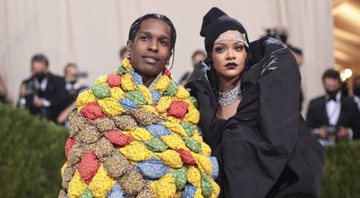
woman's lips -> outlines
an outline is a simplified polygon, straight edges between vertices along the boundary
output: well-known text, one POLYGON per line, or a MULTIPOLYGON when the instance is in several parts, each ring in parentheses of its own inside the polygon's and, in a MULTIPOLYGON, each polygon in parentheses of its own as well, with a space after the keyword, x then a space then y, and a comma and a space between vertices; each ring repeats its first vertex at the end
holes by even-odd
POLYGON ((228 68, 232 69, 237 67, 238 65, 236 63, 230 62, 232 63, 227 63, 225 66, 228 68))

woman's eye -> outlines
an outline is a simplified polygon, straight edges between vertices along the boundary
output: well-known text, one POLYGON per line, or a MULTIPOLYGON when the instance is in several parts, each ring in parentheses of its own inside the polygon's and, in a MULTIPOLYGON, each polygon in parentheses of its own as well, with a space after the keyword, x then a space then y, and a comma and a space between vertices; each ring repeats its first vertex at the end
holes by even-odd
POLYGON ((225 51, 226 50, 222 47, 216 47, 215 50, 217 53, 221 53, 225 51))
POLYGON ((237 51, 242 51, 244 48, 244 46, 242 45, 238 46, 236 46, 235 49, 237 51))

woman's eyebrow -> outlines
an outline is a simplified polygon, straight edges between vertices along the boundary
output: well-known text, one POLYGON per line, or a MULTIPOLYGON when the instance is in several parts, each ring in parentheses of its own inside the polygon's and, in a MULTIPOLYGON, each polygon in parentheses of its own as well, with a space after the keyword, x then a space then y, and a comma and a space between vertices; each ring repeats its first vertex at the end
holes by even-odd
POLYGON ((238 42, 234 43, 235 45, 240 44, 244 45, 244 42, 242 41, 236 41, 238 42))
POLYGON ((219 45, 222 46, 226 46, 226 44, 221 42, 218 42, 213 45, 215 46, 219 45))

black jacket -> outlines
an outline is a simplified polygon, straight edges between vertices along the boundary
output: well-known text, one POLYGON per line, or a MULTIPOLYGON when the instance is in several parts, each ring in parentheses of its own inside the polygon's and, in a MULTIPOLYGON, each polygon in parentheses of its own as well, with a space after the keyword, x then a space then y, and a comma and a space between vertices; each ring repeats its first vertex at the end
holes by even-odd
MULTIPOLYGON (((339 117, 336 126, 337 127, 341 126, 351 128, 353 132, 353 139, 359 139, 360 133, 360 113, 355 102, 349 98, 341 96, 340 102, 341 104, 341 108, 339 117)), ((308 111, 306 116, 308 125, 311 128, 319 128, 322 126, 328 126, 329 122, 326 110, 326 96, 322 96, 311 100, 309 106, 308 111)))
POLYGON ((250 44, 250 53, 251 59, 249 64, 254 65, 243 73, 241 85, 243 97, 234 116, 227 120, 218 119, 215 115, 218 106, 216 98, 212 88, 212 74, 205 63, 200 63, 192 75, 187 86, 191 89, 191 93, 198 99, 200 114, 200 126, 203 130, 205 141, 211 146, 214 155, 218 158, 220 166, 220 175, 218 181, 221 185, 221 197, 249 197, 253 198, 274 197, 319 197, 323 164, 323 148, 310 133, 299 111, 299 92, 301 78, 295 60, 287 48, 273 39, 262 39, 250 44))
MULTIPOLYGON (((45 91, 41 91, 41 90, 36 88, 34 84, 34 78, 30 78, 22 82, 27 88, 31 92, 23 98, 26 102, 24 108, 27 108, 31 114, 44 116, 45 117, 56 122, 58 116, 61 112, 66 106, 66 100, 65 82, 63 78, 52 74, 48 72, 47 79, 47 85, 45 91), (35 95, 41 98, 48 100, 51 104, 49 107, 45 107, 39 108, 33 105, 33 100, 35 95)), ((20 103, 21 97, 18 103, 18 107, 20 107, 20 103)))

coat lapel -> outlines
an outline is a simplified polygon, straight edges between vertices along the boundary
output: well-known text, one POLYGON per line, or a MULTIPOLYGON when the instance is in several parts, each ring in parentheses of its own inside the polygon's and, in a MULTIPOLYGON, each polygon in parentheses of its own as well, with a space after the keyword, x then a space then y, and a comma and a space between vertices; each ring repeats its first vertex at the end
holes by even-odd
POLYGON ((335 125, 339 125, 337 126, 342 125, 339 123, 343 123, 342 121, 344 118, 344 116, 346 113, 343 107, 346 105, 343 105, 344 101, 343 97, 341 97, 340 102, 340 112, 339 117, 337 121, 337 124, 335 125))
POLYGON ((321 111, 319 112, 320 116, 318 116, 322 119, 322 123, 326 123, 326 125, 329 125, 329 118, 327 114, 326 107, 326 100, 325 96, 320 100, 321 104, 320 103, 321 108, 319 110, 321 111))

